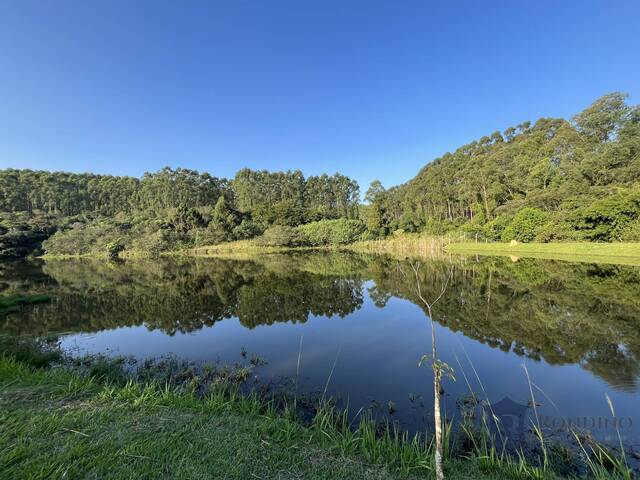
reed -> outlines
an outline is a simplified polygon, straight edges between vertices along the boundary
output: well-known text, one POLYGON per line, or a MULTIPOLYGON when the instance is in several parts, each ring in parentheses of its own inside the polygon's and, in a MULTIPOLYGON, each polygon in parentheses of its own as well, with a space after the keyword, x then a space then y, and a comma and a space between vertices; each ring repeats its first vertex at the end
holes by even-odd
POLYGON ((382 239, 356 242, 345 247, 350 250, 369 253, 390 255, 395 257, 404 258, 408 257, 413 258, 433 258, 440 259, 449 257, 445 250, 445 246, 457 240, 455 238, 426 236, 419 234, 404 234, 387 237, 382 239))

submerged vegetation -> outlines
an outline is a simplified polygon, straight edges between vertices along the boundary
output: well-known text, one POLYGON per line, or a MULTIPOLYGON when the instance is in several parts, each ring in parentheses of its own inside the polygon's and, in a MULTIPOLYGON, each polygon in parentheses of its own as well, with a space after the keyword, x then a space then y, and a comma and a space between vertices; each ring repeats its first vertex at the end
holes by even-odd
POLYGON ((428 163, 415 178, 405 184, 385 190, 379 180, 372 183, 365 196, 366 205, 360 205, 358 183, 340 174, 304 177, 300 171, 276 172, 241 170, 230 180, 191 170, 167 168, 139 178, 8 169, 0 171, 0 256, 13 257, 31 254, 110 256, 140 254, 156 254, 255 238, 255 246, 284 248, 338 245, 416 232, 434 236, 453 235, 483 241, 549 242, 554 241, 625 242, 640 241, 640 106, 628 105, 624 94, 616 93, 603 96, 570 120, 542 118, 534 124, 527 122, 484 137, 428 163))

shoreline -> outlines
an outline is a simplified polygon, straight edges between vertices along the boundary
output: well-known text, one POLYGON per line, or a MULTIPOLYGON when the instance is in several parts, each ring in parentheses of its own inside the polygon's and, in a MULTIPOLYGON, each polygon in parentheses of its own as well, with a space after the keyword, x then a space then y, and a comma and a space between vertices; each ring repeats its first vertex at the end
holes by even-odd
MULTIPOLYGON (((252 240, 245 240, 159 253, 155 255, 147 251, 125 251, 117 258, 122 260, 157 256, 164 257, 226 257, 292 253, 290 252, 347 251, 387 255, 405 259, 445 258, 454 255, 510 256, 515 262, 521 258, 533 258, 588 263, 596 263, 640 266, 640 243, 625 242, 615 243, 574 242, 518 243, 514 244, 495 242, 488 243, 458 242, 446 237, 428 237, 407 234, 378 240, 361 241, 349 244, 314 246, 266 246, 256 245, 252 240)), ((110 259, 106 254, 86 254, 64 255, 46 254, 36 258, 45 260, 90 259, 110 259)))
MULTIPOLYGON (((355 424, 328 400, 320 400, 311 419, 306 422, 298 415, 294 400, 284 402, 252 392, 243 394, 239 388, 247 377, 244 370, 195 371, 189 366, 163 383, 162 377, 141 378, 127 375, 119 361, 100 356, 84 357, 74 362, 60 350, 39 346, 23 339, 25 350, 0 351, 0 415, 6 434, 0 436, 0 466, 14 478, 38 476, 38 472, 53 471, 64 468, 76 476, 109 474, 109 478, 156 475, 161 471, 178 475, 187 464, 197 469, 191 474, 206 477, 221 475, 225 478, 272 478, 278 475, 283 462, 292 467, 296 478, 357 479, 425 478, 433 475, 433 452, 430 437, 408 435, 390 423, 379 423, 364 413, 355 424)), ((577 466, 578 457, 565 458, 562 454, 551 464, 536 465, 523 457, 500 454, 482 431, 476 432, 466 441, 447 427, 446 479, 563 478, 555 468, 557 461, 577 466), (483 437, 488 445, 478 446, 483 437)), ((606 478, 618 478, 615 473, 588 462, 581 467, 583 474, 594 468, 606 478)), ((549 442, 549 454, 557 449, 549 442)))
MULTIPOLYGON (((19 359, 0 351, 0 419, 5 427, 5 435, 0 435, 0 464, 11 478, 38 477, 38 472, 55 471, 63 467, 77 476, 108 476, 114 478, 157 476, 160 471, 179 477, 184 464, 196 465, 197 477, 210 478, 217 475, 226 478, 275 478, 283 464, 293 466, 294 478, 343 479, 364 479, 424 478, 433 471, 433 454, 430 441, 399 432, 389 424, 379 424, 363 414, 358 425, 352 425, 345 414, 333 407, 330 400, 320 402, 310 423, 303 421, 289 402, 283 405, 254 393, 242 394, 238 388, 243 380, 232 371, 223 370, 222 384, 212 380, 207 395, 198 395, 191 382, 203 381, 197 376, 182 384, 126 379, 116 362, 97 357, 84 359, 78 367, 58 356, 56 351, 36 350, 19 359)), ((471 478, 486 479, 513 478, 519 468, 539 471, 521 460, 502 459, 489 462, 475 454, 470 457, 445 459, 447 478, 471 478)))

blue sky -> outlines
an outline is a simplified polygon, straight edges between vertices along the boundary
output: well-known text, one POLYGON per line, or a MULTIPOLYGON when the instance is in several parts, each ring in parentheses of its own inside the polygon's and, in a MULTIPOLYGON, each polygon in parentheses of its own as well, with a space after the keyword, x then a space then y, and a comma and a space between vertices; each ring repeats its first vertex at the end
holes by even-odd
POLYGON ((640 102, 640 1, 390 1, 176 1, 0 0, 0 168, 10 167, 135 175, 169 166, 193 168, 229 178, 241 167, 275 170, 300 169, 307 175, 339 171, 357 179, 363 190, 376 177, 387 187, 410 179, 428 161, 482 135, 542 116, 571 116, 602 94, 617 90, 630 93, 632 103, 640 102))

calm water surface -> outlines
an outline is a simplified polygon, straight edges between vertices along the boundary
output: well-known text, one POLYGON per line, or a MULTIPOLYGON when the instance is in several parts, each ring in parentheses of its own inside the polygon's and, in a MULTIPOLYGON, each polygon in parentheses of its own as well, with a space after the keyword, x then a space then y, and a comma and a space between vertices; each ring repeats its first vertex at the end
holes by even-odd
POLYGON ((422 261, 417 278, 409 263, 384 257, 349 254, 310 253, 290 255, 269 255, 254 259, 142 260, 113 263, 96 261, 10 262, 0 263, 0 288, 6 291, 47 292, 53 301, 0 317, 0 330, 7 334, 64 332, 62 345, 78 353, 104 353, 145 358, 171 354, 198 362, 248 363, 240 351, 258 355, 269 362, 255 371, 263 382, 294 377, 302 342, 300 390, 322 391, 335 363, 327 391, 348 400, 351 410, 378 404, 385 411, 391 401, 397 411, 392 416, 408 429, 423 428, 432 406, 432 378, 430 368, 416 366, 421 356, 431 351, 430 322, 416 292, 417 281, 425 299, 437 297, 450 271, 453 276, 444 295, 434 308, 439 354, 455 371, 456 381, 445 380, 445 405, 448 416, 459 416, 458 405, 472 391, 494 403, 506 397, 523 406, 530 405, 531 394, 523 365, 528 369, 540 414, 548 432, 569 422, 590 428, 602 441, 616 437, 605 395, 611 396, 625 442, 640 445, 640 267, 524 259, 454 257, 450 259, 422 261))

